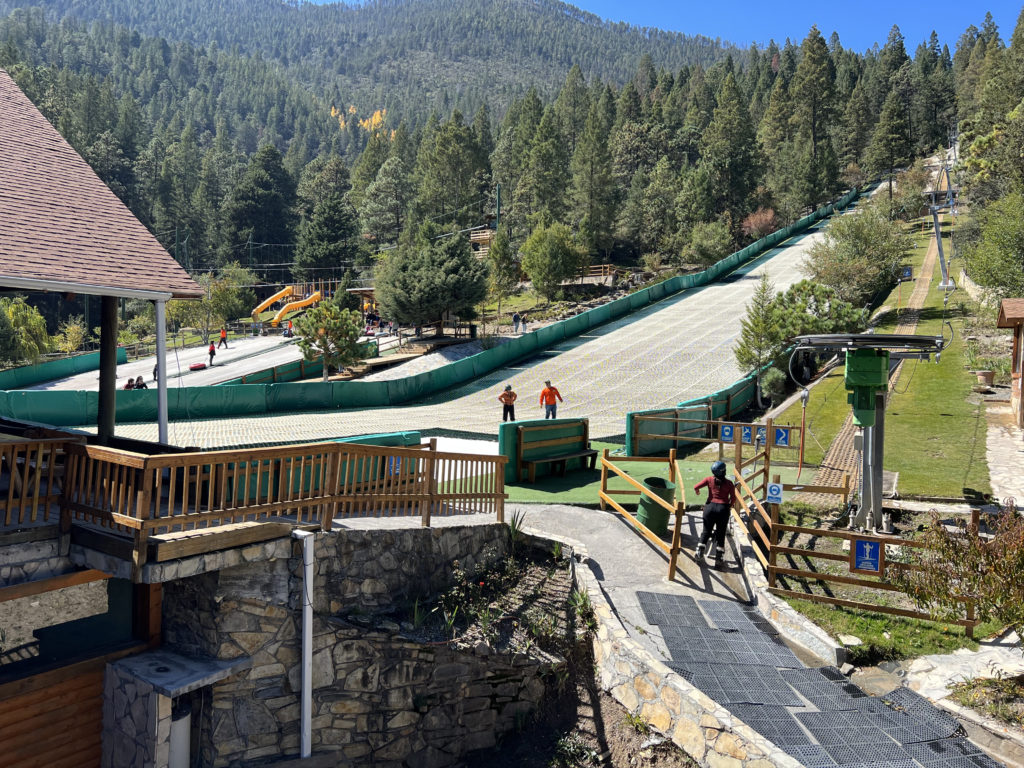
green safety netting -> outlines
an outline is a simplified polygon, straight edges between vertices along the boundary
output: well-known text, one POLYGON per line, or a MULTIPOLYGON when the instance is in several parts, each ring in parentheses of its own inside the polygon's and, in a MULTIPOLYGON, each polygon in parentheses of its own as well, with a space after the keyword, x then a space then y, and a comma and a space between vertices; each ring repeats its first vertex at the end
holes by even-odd
MULTIPOLYGON (((78 374, 99 369, 100 352, 93 352, 47 361, 0 371, 0 390, 8 391, 24 388, 48 381, 65 378, 78 374)), ((127 363, 127 350, 123 347, 117 347, 117 364, 127 363)))

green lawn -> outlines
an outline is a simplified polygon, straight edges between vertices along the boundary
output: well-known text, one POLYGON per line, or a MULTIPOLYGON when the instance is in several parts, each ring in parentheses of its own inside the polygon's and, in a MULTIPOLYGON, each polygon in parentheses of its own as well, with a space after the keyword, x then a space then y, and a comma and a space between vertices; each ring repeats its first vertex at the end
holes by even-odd
MULTIPOLYGON (((598 492, 600 488, 600 459, 594 472, 587 470, 569 470, 564 477, 550 476, 539 477, 535 484, 523 483, 505 486, 511 503, 541 503, 595 506, 599 504, 598 492)), ((687 505, 698 505, 707 500, 705 492, 698 498, 691 488, 700 480, 709 475, 711 460, 697 460, 689 459, 681 462, 687 505)), ((669 478, 667 460, 663 463, 635 462, 622 457, 611 456, 611 460, 627 472, 633 478, 640 481, 647 477, 669 478)), ((796 467, 776 467, 771 474, 779 474, 784 482, 796 482, 796 467)), ((632 487, 624 480, 616 476, 609 479, 609 488, 613 490, 626 490, 632 487)), ((591 445, 599 451, 606 447, 613 450, 622 446, 601 443, 592 441, 591 445)), ((637 497, 624 496, 617 498, 624 504, 636 504, 637 497)), ((800 478, 805 482, 810 478, 806 471, 800 478)))

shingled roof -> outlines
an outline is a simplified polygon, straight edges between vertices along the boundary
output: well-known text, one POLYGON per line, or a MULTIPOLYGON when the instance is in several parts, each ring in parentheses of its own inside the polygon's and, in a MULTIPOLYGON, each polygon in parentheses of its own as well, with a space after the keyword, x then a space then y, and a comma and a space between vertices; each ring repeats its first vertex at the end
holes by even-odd
POLYGON ((0 284, 0 289, 48 290, 97 295, 151 297, 199 298, 203 291, 33 105, 5 71, 0 69, 0 284))
POLYGON ((1008 328, 1017 326, 1024 322, 1024 298, 1008 298, 1001 301, 997 322, 997 327, 1002 328, 1008 328))

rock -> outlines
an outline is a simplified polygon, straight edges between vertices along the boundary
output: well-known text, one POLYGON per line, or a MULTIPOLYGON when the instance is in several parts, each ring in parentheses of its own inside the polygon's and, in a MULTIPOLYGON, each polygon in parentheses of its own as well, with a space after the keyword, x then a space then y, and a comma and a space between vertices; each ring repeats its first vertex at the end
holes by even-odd
POLYGON ((855 671, 856 667, 849 663, 844 663, 840 669, 841 673, 847 676, 849 676, 855 671))
POLYGON ((838 634, 838 640, 845 646, 859 646, 863 644, 863 641, 857 637, 852 635, 838 634))

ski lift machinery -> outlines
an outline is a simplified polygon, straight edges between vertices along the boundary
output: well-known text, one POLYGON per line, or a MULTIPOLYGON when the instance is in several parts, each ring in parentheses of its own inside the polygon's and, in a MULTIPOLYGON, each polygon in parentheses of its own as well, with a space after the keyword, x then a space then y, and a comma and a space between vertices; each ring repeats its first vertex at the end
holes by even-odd
MULTIPOLYGON (((794 340, 795 346, 791 358, 802 351, 841 353, 845 355, 844 382, 853 411, 853 424, 863 429, 860 506, 856 513, 850 511, 850 527, 871 530, 881 522, 883 532, 891 532, 891 523, 882 510, 882 491, 884 444, 884 418, 889 376, 895 364, 904 359, 929 360, 934 353, 936 363, 953 337, 898 334, 829 334, 797 336, 794 340)), ((947 322, 949 328, 952 335, 952 326, 947 322)))

